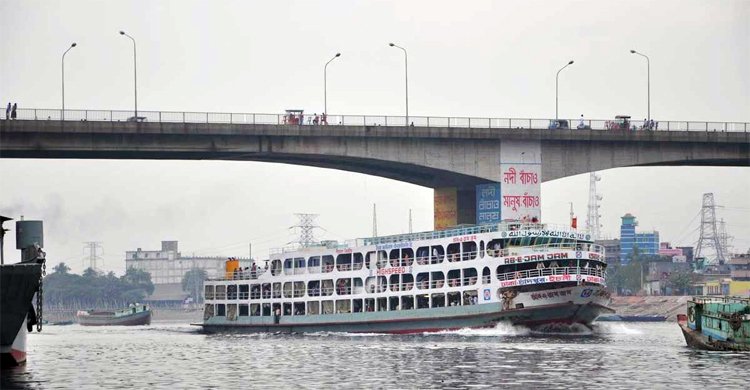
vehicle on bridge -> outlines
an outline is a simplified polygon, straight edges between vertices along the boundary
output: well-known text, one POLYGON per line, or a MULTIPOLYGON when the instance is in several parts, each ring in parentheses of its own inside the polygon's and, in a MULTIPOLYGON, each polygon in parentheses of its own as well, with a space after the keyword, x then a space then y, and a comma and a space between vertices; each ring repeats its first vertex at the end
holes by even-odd
POLYGON ((568 120, 562 119, 553 119, 555 120, 550 120, 550 125, 549 123, 548 129, 570 129, 568 120))
POLYGON ((133 117, 128 117, 126 121, 129 122, 147 122, 147 117, 143 116, 131 116, 133 117))
POLYGON ((606 126, 607 130, 629 130, 631 121, 630 122, 631 116, 623 115, 616 115, 614 121, 607 121, 606 126))
POLYGON ((284 124, 302 125, 304 120, 303 110, 299 109, 285 109, 284 124))

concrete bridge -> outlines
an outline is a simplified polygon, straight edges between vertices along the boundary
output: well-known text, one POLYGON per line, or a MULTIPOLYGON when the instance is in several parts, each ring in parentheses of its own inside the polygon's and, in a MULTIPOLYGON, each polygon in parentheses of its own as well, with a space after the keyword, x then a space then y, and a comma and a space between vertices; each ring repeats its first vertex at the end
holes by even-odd
POLYGON ((542 182, 587 172, 630 166, 750 166, 750 126, 746 123, 688 122, 662 122, 657 130, 610 130, 615 126, 609 121, 585 121, 586 129, 549 129, 546 119, 510 119, 410 117, 415 126, 405 126, 404 117, 350 116, 334 116, 327 118, 330 125, 298 125, 286 115, 260 114, 138 112, 146 121, 135 121, 130 111, 66 111, 63 121, 59 110, 19 110, 18 120, 0 122, 0 158, 142 159, 197 159, 263 161, 331 168, 390 178, 432 188, 456 188, 458 201, 458 223, 475 223, 475 185, 502 181, 500 162, 541 164, 542 182))

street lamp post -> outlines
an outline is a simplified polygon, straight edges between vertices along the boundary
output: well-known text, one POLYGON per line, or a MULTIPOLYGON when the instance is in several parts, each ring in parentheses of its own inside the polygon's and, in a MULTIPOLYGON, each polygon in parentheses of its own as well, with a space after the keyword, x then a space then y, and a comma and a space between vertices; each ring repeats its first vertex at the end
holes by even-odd
POLYGON ((61 120, 64 120, 65 110, 65 86, 64 67, 64 63, 65 55, 73 48, 77 46, 77 43, 73 42, 71 45, 63 54, 62 56, 61 63, 62 67, 61 67, 62 89, 62 103, 61 120))
POLYGON ((556 111, 555 118, 557 121, 558 117, 558 93, 559 75, 561 71, 570 65, 572 65, 575 61, 571 60, 564 66, 557 71, 556 78, 556 111))
POLYGON ((137 100, 137 63, 136 59, 137 57, 136 46, 136 42, 134 38, 123 31, 119 31, 120 35, 126 36, 126 37, 130 38, 133 43, 133 49, 134 57, 133 55, 134 67, 134 98, 135 102, 134 107, 134 114, 135 112, 134 118, 136 122, 138 121, 137 100))
POLYGON ((651 120, 650 111, 650 62, 649 57, 643 54, 638 52, 635 50, 630 50, 631 53, 634 54, 641 56, 645 58, 647 62, 647 120, 651 120))
POLYGON ((341 53, 336 53, 334 57, 332 58, 325 64, 324 69, 324 114, 328 115, 327 104, 327 66, 334 60, 339 57, 340 57, 341 53))
POLYGON ((409 119, 408 88, 408 57, 406 49, 393 43, 389 43, 389 47, 395 47, 400 49, 404 52, 405 60, 405 85, 406 115, 406 126, 409 126, 409 119))

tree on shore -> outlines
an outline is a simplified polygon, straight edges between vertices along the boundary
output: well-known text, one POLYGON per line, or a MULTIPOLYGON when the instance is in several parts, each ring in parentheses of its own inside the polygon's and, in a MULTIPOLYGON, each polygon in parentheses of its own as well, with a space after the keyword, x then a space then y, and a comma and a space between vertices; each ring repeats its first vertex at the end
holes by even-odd
POLYGON ((203 284, 207 277, 207 272, 203 269, 198 268, 194 268, 185 273, 182 279, 182 291, 189 293, 195 302, 201 301, 201 293, 203 288, 203 284))
POLYGON ((44 295, 45 303, 50 307, 73 308, 103 308, 118 307, 141 301, 153 292, 154 287, 148 272, 129 269, 123 277, 118 277, 112 272, 104 274, 90 268, 86 269, 81 275, 70 273, 70 268, 63 262, 53 268, 54 272, 44 277, 44 295))

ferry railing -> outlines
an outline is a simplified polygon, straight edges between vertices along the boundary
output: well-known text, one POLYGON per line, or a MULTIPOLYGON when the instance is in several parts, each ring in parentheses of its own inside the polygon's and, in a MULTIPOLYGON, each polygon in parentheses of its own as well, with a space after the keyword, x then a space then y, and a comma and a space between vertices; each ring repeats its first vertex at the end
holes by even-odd
POLYGON ((249 297, 249 293, 247 292, 239 292, 237 296, 238 296, 238 299, 248 299, 249 297))
POLYGON ((214 299, 218 300, 222 300, 227 299, 227 295, 226 292, 216 292, 214 296, 214 299))
POLYGON ((306 269, 308 269, 308 273, 313 274, 321 273, 321 269, 320 265, 316 265, 318 266, 311 266, 306 269))
POLYGON ((204 298, 207 300, 213 300, 215 295, 213 290, 206 290, 204 293, 204 298))
POLYGON ((560 267, 556 268, 535 269, 497 274, 498 280, 503 281, 536 277, 558 275, 590 275, 594 276, 605 277, 605 269, 573 267, 560 267))
POLYGON ((325 273, 329 273, 333 271, 334 269, 334 265, 332 264, 323 264, 322 268, 322 272, 325 273))
POLYGON ((321 287, 321 292, 322 296, 329 296, 333 295, 334 289, 333 287, 323 287, 322 289, 321 287))

